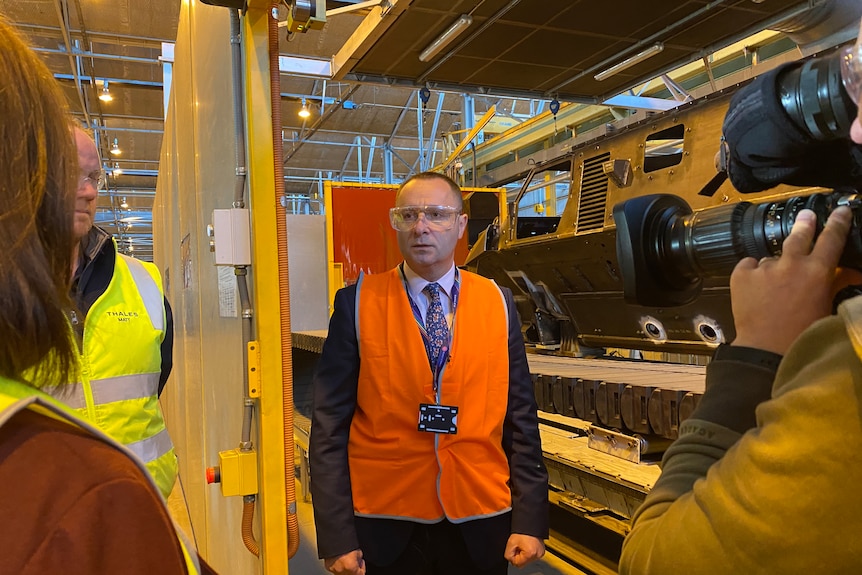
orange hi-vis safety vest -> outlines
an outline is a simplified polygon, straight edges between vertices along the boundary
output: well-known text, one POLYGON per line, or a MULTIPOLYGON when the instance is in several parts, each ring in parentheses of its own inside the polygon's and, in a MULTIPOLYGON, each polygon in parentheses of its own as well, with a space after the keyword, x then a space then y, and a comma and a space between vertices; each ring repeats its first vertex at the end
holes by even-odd
POLYGON ((508 312, 502 292, 491 280, 466 272, 460 272, 461 282, 454 322, 449 364, 444 367, 438 390, 439 400, 435 396, 433 377, 420 332, 415 322, 404 283, 397 268, 386 273, 363 276, 357 286, 356 328, 361 360, 358 381, 357 404, 349 436, 348 456, 355 515, 367 517, 398 518, 430 523, 446 518, 455 523, 501 514, 511 509, 510 470, 502 445, 503 423, 507 412, 509 381, 508 335, 508 312), (419 405, 425 403, 458 406, 457 434, 437 434, 418 430, 419 405))

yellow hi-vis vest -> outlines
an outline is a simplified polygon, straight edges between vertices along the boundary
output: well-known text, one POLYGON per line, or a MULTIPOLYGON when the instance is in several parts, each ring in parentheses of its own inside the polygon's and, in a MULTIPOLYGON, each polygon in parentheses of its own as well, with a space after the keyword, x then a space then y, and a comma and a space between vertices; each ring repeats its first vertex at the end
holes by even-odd
POLYGON ((453 327, 450 361, 444 368, 439 388, 439 404, 458 407, 456 434, 435 434, 418 430, 419 405, 438 403, 428 358, 399 270, 363 276, 357 287, 357 328, 360 353, 357 405, 351 424, 348 448, 349 468, 355 515, 405 519, 420 522, 435 522, 447 517, 453 524, 503 514, 511 509, 510 470, 502 445, 503 425, 507 411, 509 386, 508 315, 502 291, 492 281, 468 272, 460 272, 461 283, 453 327))
MULTIPOLYGON (((27 409, 44 416, 50 417, 86 431, 91 435, 124 453, 142 470, 144 475, 155 488, 155 482, 145 466, 130 453, 128 449, 91 424, 72 413, 68 408, 52 398, 29 386, 0 377, 0 427, 10 420, 14 415, 27 409)), ((174 529, 182 550, 186 565, 189 574, 197 575, 201 573, 200 563, 197 554, 180 529, 175 525, 174 529)))
POLYGON ((161 371, 160 347, 165 335, 164 295, 158 270, 154 265, 117 253, 113 276, 106 290, 94 303, 86 315, 81 363, 81 380, 66 389, 57 388, 55 397, 78 411, 82 416, 129 449, 145 464, 165 498, 170 494, 178 473, 177 459, 159 403, 158 388, 161 371))

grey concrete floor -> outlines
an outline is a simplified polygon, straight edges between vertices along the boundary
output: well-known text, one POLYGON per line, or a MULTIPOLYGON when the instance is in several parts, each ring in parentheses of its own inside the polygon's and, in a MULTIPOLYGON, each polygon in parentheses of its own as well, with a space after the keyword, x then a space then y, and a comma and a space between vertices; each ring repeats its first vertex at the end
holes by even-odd
MULTIPOLYGON (((323 562, 317 558, 317 553, 312 504, 301 500, 301 485, 297 479, 296 490, 298 499, 297 510, 300 535, 300 545, 296 554, 289 562, 289 572, 293 575, 329 575, 323 566, 323 562)), ((583 572, 573 567, 561 559, 548 553, 544 558, 521 569, 509 566, 509 575, 584 575, 583 572)), ((168 506, 172 515, 190 540, 193 532, 191 526, 181 486, 177 485, 168 499, 168 506)))

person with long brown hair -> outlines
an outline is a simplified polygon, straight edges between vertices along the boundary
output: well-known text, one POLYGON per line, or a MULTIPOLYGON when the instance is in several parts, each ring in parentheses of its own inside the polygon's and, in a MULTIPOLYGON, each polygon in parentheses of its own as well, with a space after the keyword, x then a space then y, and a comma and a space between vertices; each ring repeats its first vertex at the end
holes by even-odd
POLYGON ((10 26, 0 18, 0 159, 0 393, 0 538, 3 542, 0 573, 32 574, 59 573, 78 575, 101 573, 147 574, 212 573, 180 537, 151 478, 131 453, 42 391, 74 379, 78 372, 78 351, 68 316, 72 306, 68 299, 73 241, 74 185, 78 176, 77 156, 67 111, 51 74, 10 26))

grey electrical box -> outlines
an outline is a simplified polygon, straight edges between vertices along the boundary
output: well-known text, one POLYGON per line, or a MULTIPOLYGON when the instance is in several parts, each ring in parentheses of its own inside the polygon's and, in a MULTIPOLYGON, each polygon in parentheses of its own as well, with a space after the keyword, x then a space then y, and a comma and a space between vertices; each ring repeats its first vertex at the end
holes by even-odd
POLYGON ((213 241, 215 257, 215 265, 238 266, 251 265, 250 230, 249 210, 240 208, 213 210, 213 241))

